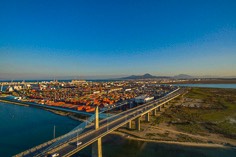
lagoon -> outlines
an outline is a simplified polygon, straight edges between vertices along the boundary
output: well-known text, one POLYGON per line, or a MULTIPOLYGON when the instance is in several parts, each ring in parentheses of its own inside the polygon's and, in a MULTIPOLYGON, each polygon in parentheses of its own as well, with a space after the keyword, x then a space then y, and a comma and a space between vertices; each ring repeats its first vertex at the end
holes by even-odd
POLYGON ((227 88, 236 89, 236 84, 172 84, 178 86, 194 87, 198 87, 213 88, 227 88))
MULTIPOLYGON (((16 154, 47 141, 53 139, 53 130, 54 124, 56 127, 56 135, 57 137, 66 133, 71 130, 75 127, 81 123, 64 116, 57 115, 48 111, 43 110, 35 108, 14 105, 12 104, 0 103, 0 156, 8 157, 16 154)), ((213 157, 232 157, 236 156, 236 150, 234 149, 217 148, 197 147, 193 147, 169 144, 164 144, 149 142, 138 141, 124 138, 122 136, 114 135, 108 135, 102 139, 103 145, 103 157, 121 157, 125 156, 132 157, 154 157, 158 156, 173 157, 183 157, 187 156, 196 157, 202 156, 213 157)), ((76 156, 80 156, 87 157, 91 156, 91 145, 79 152, 76 156)))
POLYGON ((57 115, 48 111, 43 110, 31 107, 19 106, 0 102, 0 156, 8 157, 16 154, 33 147, 47 141, 51 140, 53 137, 53 129, 55 124, 56 130, 56 137, 64 134, 68 132, 81 123, 64 116, 57 115))

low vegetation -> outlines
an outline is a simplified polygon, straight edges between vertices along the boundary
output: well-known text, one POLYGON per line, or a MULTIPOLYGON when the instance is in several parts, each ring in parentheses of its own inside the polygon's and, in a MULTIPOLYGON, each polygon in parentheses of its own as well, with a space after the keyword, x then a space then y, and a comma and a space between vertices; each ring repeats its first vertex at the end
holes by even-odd
POLYGON ((202 141, 198 139, 189 137, 189 136, 182 134, 178 134, 177 137, 177 141, 182 142, 189 142, 202 143, 202 141))
POLYGON ((194 134, 199 134, 204 135, 205 132, 218 133, 223 135, 227 137, 236 139, 236 89, 225 89, 203 88, 191 88, 187 94, 175 103, 165 112, 164 112, 162 116, 156 118, 155 121, 157 123, 168 123, 168 124, 176 127, 177 129, 194 134))

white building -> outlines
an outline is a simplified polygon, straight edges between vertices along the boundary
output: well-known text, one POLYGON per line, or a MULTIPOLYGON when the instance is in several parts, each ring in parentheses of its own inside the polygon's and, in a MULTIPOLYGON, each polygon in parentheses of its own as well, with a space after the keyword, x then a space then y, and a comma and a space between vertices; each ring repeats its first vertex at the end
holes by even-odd
POLYGON ((22 86, 18 85, 13 87, 15 91, 16 90, 21 90, 22 88, 22 86))
POLYGON ((81 84, 88 83, 84 80, 72 80, 71 83, 74 84, 81 84))
POLYGON ((137 103, 145 103, 154 99, 154 97, 147 97, 146 95, 142 95, 137 97, 136 97, 134 101, 137 103))

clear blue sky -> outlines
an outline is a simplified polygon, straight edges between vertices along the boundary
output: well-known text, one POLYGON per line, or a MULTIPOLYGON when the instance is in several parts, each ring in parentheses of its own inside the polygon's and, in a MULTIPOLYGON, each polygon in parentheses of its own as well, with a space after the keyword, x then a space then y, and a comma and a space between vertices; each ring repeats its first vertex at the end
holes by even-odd
POLYGON ((199 76, 207 75, 226 76, 236 76, 236 0, 165 0, 145 0, 141 1, 137 0, 108 0, 106 1, 100 0, 95 1, 85 0, 2 0, 0 2, 0 79, 35 78, 41 78, 73 76, 82 76, 113 77, 134 74, 150 73, 154 75, 176 75, 181 73, 199 76))

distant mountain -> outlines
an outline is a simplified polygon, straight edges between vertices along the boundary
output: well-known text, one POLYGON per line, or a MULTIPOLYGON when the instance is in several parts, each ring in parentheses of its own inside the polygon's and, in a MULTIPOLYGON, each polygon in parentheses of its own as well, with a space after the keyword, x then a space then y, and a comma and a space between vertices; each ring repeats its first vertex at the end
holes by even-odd
POLYGON ((148 74, 140 75, 132 75, 127 77, 119 78, 122 79, 148 79, 163 78, 169 78, 171 77, 161 76, 154 76, 150 74, 146 73, 148 74))
POLYGON ((174 78, 179 79, 190 79, 195 77, 188 75, 184 74, 180 74, 175 76, 174 77, 174 78))

